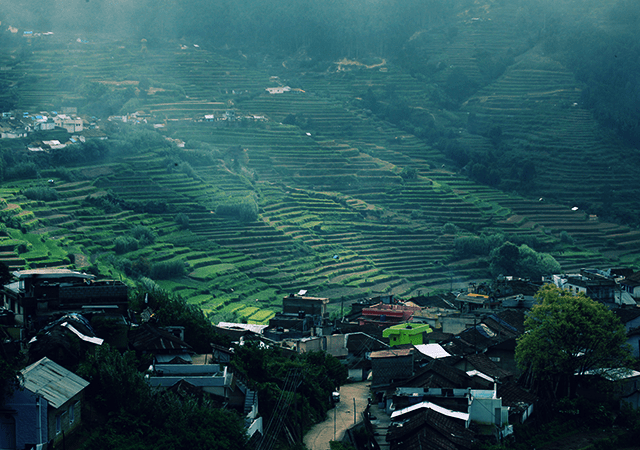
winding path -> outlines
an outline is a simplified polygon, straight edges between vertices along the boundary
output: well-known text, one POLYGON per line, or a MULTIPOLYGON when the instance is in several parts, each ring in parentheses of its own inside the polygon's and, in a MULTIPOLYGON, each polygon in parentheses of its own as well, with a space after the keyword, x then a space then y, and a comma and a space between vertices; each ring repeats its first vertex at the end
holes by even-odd
POLYGON ((334 409, 329 410, 325 421, 315 425, 304 437, 304 443, 309 450, 330 450, 330 441, 341 441, 347 429, 362 421, 363 417, 363 413, 368 403, 370 381, 365 381, 346 385, 340 387, 341 400, 334 409), (354 412, 354 398, 355 400, 355 415, 354 412))

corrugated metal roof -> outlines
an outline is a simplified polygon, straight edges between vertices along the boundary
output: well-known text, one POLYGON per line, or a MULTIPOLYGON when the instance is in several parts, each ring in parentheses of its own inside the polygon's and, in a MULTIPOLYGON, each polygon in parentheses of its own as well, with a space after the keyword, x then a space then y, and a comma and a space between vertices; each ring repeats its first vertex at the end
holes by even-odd
POLYGON ((40 360, 30 365, 21 371, 24 378, 24 388, 45 398, 49 404, 55 408, 58 408, 90 384, 89 382, 76 375, 48 358, 45 357, 40 360))

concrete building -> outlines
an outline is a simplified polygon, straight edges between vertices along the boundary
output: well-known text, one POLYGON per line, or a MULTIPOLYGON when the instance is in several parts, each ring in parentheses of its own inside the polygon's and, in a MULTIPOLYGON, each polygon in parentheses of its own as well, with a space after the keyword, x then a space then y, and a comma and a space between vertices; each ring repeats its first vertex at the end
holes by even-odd
POLYGON ((59 114, 53 118, 56 126, 64 128, 70 133, 75 133, 83 131, 83 120, 76 116, 70 116, 66 114, 59 114))
POLYGON ((431 327, 427 324, 415 324, 411 323, 407 324, 402 323, 383 330, 383 337, 389 338, 391 347, 405 344, 422 345, 429 338, 424 336, 432 331, 431 327))
POLYGON ((327 306, 329 303, 329 299, 327 298, 308 297, 303 295, 297 295, 291 294, 288 296, 283 298, 283 314, 301 314, 315 316, 319 316, 323 318, 328 317, 327 306))
POLYGON ((77 272, 67 269, 61 269, 41 268, 14 272, 15 282, 5 285, 2 290, 3 306, 15 314, 15 320, 17 324, 26 327, 34 326, 36 331, 41 326, 49 322, 52 316, 65 312, 77 312, 84 313, 101 311, 122 314, 126 313, 128 306, 128 287, 120 281, 110 280, 97 281, 93 275, 77 272))

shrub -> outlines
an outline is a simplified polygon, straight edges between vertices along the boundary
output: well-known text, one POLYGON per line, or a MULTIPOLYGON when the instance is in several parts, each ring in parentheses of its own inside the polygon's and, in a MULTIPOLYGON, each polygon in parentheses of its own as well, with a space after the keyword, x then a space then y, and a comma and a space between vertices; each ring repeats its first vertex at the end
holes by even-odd
POLYGON ((571 235, 566 231, 562 231, 560 234, 560 242, 564 244, 572 244, 575 242, 574 241, 571 235))
POLYGON ((223 216, 228 216, 235 217, 246 222, 256 221, 258 217, 258 207, 256 201, 250 197, 245 197, 244 199, 239 199, 237 203, 219 205, 216 209, 216 214, 223 216))
POLYGON ((131 231, 132 236, 139 241, 140 245, 145 246, 151 244, 155 242, 155 235, 151 229, 145 226, 141 225, 136 225, 131 231))
POLYGON ((12 179, 31 178, 36 176, 38 172, 38 169, 35 163, 31 162, 26 162, 17 164, 13 167, 6 169, 5 174, 5 179, 12 179))
POLYGON ((59 166, 61 167, 56 167, 51 174, 52 175, 62 179, 69 182, 75 181, 78 179, 77 175, 68 168, 63 166, 59 166))
POLYGON ((442 228, 442 232, 445 234, 456 234, 457 228, 454 224, 449 222, 449 223, 444 224, 444 225, 442 228))
POLYGON ((413 168, 409 168, 405 167, 401 172, 400 175, 403 179, 404 180, 411 180, 416 179, 418 174, 417 169, 413 168))
POLYGON ((185 266, 183 260, 173 260, 169 261, 164 261, 153 264, 150 271, 150 277, 154 279, 167 279, 179 277, 184 275, 185 271, 185 266))
POLYGON ((189 218, 186 214, 182 213, 179 213, 174 219, 175 221, 181 229, 188 229, 189 227, 189 218))
POLYGON ((121 254, 136 250, 138 249, 138 240, 130 236, 121 236, 116 238, 114 242, 114 250, 117 254, 121 254))
POLYGON ((58 200, 58 194, 56 190, 50 187, 41 186, 39 187, 33 187, 25 189, 22 193, 29 199, 33 200, 44 201, 51 201, 58 200))

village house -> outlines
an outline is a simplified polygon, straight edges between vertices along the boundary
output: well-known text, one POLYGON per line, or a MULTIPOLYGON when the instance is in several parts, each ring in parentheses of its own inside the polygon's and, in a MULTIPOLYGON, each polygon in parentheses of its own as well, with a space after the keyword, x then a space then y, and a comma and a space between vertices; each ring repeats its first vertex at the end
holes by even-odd
POLYGON ((14 281, 2 287, 3 306, 14 313, 16 324, 33 332, 50 322, 53 317, 72 312, 91 314, 99 313, 117 315, 126 315, 128 308, 128 288, 124 283, 114 280, 95 280, 95 276, 66 269, 41 268, 13 272, 14 281))
POLYGON ((454 304, 463 312, 468 312, 476 310, 482 308, 489 308, 491 301, 489 296, 487 295, 472 293, 462 293, 455 298, 454 304))
POLYGON ((405 324, 398 324, 384 330, 383 333, 383 337, 389 339, 391 347, 406 344, 420 345, 424 343, 424 341, 428 341, 428 333, 431 333, 432 329, 428 324, 423 324, 407 323, 405 324))
POLYGON ((402 348, 400 349, 391 349, 372 352, 370 355, 372 366, 372 379, 371 386, 372 390, 383 388, 397 381, 410 378, 414 372, 414 365, 413 350, 409 348, 402 348))
POLYGON ((64 128, 70 133, 75 133, 83 131, 83 119, 79 117, 75 116, 71 116, 66 114, 57 114, 53 119, 56 126, 64 128))
POLYGON ((558 287, 569 291, 576 294, 581 293, 594 300, 605 304, 616 305, 626 304, 633 305, 637 304, 629 295, 625 295, 621 286, 616 281, 616 277, 607 272, 595 269, 581 269, 579 273, 575 274, 561 275, 553 275, 551 281, 558 287))
POLYGON ((640 298, 640 272, 636 272, 627 276, 620 281, 621 288, 635 298, 640 298))
POLYGON ((184 329, 177 329, 171 333, 171 329, 161 328, 148 322, 146 322, 138 326, 134 326, 129 333, 129 339, 130 347, 135 350, 138 355, 152 355, 154 363, 163 364, 191 364, 194 352, 188 344, 184 342, 183 335, 184 329))
POLYGON ((63 447, 65 442, 81 423, 84 400, 84 390, 90 383, 47 358, 43 358, 22 370, 22 389, 15 390, 3 407, 3 414, 0 420, 0 449, 20 449, 51 442, 55 447, 60 443, 63 447))
POLYGON ((421 307, 411 304, 407 304, 403 302, 385 303, 382 302, 371 306, 363 308, 361 312, 361 316, 357 319, 358 325, 375 324, 381 327, 387 327, 390 325, 407 322, 411 319, 413 315, 421 311, 421 307))

